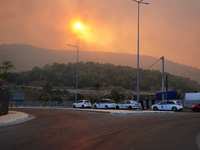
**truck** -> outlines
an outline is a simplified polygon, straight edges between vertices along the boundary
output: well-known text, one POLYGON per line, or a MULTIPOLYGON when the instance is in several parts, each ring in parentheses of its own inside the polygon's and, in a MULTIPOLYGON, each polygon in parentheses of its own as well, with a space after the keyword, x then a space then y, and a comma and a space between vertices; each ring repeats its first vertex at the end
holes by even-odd
POLYGON ((184 103, 184 106, 189 108, 193 106, 193 105, 200 104, 200 93, 196 93, 198 92, 194 93, 184 93, 182 99, 184 103))
MULTIPOLYGON (((164 100, 178 100, 178 95, 176 91, 166 91, 168 92, 164 92, 164 100)), ((160 93, 156 93, 156 100, 162 100, 162 96, 163 92, 158 92, 160 93)))
POLYGON ((200 93, 185 93, 184 96, 184 98, 182 99, 187 100, 200 100, 200 93))

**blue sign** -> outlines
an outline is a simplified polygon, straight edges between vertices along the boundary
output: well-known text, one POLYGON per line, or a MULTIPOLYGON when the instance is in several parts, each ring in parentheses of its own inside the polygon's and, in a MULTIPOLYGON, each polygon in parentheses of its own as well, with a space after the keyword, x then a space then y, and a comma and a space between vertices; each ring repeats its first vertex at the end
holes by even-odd
POLYGON ((25 93, 12 93, 12 99, 15 100, 24 100, 25 98, 25 93))

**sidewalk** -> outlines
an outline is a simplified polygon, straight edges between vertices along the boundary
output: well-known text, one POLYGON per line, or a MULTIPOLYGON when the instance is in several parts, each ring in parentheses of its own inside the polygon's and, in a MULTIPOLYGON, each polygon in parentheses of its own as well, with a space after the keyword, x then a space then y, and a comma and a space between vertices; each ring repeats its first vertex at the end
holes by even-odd
POLYGON ((66 109, 65 107, 65 110, 76 111, 81 111, 90 112, 103 113, 118 114, 145 114, 149 113, 147 114, 160 113, 175 113, 172 111, 161 111, 145 110, 128 110, 112 109, 90 109, 74 108, 68 108, 66 109))
MULTIPOLYGON (((161 111, 143 110, 125 110, 107 109, 90 109, 72 108, 54 107, 11 107, 17 109, 48 109, 55 110, 72 111, 82 111, 86 112, 101 113, 119 114, 147 114, 152 113, 150 114, 157 113, 175 113, 172 111, 161 111)), ((22 112, 10 110, 9 111, 8 115, 0 116, 0 127, 11 124, 22 121, 28 118, 29 116, 30 115, 22 112)))
POLYGON ((8 114, 6 115, 0 116, 0 127, 10 124, 17 122, 22 121, 28 118, 29 116, 30 115, 22 112, 21 112, 9 110, 8 114))

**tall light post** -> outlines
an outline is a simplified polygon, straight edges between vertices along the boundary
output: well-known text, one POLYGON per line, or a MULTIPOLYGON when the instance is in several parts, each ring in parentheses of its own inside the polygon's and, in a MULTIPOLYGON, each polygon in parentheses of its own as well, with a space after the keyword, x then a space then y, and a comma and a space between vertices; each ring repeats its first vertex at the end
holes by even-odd
POLYGON ((77 51, 76 64, 76 103, 78 99, 78 56, 79 50, 78 46, 69 44, 66 45, 73 47, 76 47, 77 51))
POLYGON ((143 0, 131 0, 138 3, 138 30, 137 45, 137 110, 139 110, 139 106, 140 92, 140 4, 144 4, 148 5, 150 3, 146 2, 143 2, 143 0))
POLYGON ((164 100, 165 96, 164 94, 165 90, 165 89, 164 86, 165 88, 164 81, 165 83, 165 78, 164 65, 164 60, 165 62, 164 56, 161 57, 162 61, 162 100, 164 100))

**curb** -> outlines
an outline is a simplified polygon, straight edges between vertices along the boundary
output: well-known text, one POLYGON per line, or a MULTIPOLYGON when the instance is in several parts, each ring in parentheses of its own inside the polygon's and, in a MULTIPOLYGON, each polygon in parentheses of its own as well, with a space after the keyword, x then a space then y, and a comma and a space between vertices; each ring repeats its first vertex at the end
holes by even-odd
POLYGON ((16 123, 16 122, 24 120, 28 118, 29 116, 30 115, 22 112, 14 111, 8 111, 10 112, 6 115, 0 117, 0 127, 8 124, 16 123))
POLYGON ((71 111, 78 111, 82 112, 82 111, 86 112, 101 113, 119 114, 150 114, 165 113, 169 114, 170 113, 174 113, 174 111, 161 111, 145 110, 138 110, 140 111, 134 110, 124 110, 108 109, 93 109, 77 108, 68 108, 52 107, 18 107, 16 108, 25 109, 37 109, 56 110, 71 111))
MULTIPOLYGON (((35 109, 52 110, 58 110, 67 111, 82 112, 99 113, 116 114, 156 114, 165 113, 169 114, 170 113, 175 113, 172 111, 158 111, 144 110, 140 111, 142 110, 136 111, 138 110, 119 110, 111 109, 107 110, 103 109, 91 109, 71 108, 67 108, 49 107, 15 107, 15 109, 19 108, 20 109, 35 109)), ((15 111, 10 110, 8 114, 3 116, 0 116, 0 127, 7 125, 13 124, 15 123, 22 122, 27 119, 29 118, 29 114, 21 112, 15 111)), ((32 118, 34 118, 33 116, 32 118)))

